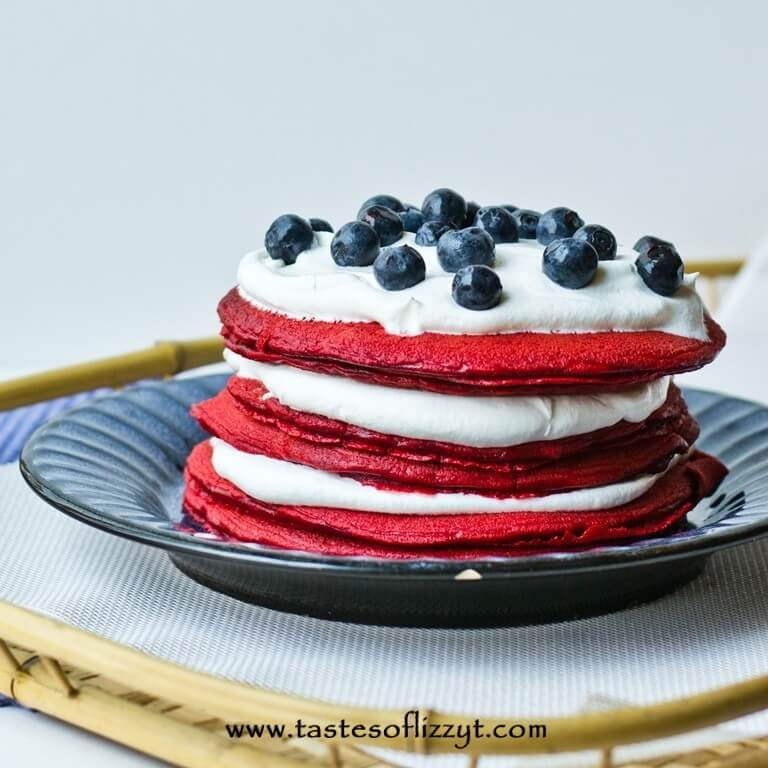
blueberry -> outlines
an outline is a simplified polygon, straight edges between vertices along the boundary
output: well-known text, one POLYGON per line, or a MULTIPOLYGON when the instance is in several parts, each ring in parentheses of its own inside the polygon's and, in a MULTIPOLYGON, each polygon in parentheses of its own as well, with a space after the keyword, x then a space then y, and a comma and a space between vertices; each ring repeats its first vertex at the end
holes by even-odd
POLYGON ((599 260, 611 260, 615 259, 617 248, 617 243, 613 234, 606 228, 599 225, 587 225, 582 227, 574 233, 573 237, 590 243, 597 251, 599 260))
POLYGON ((466 228, 474 225, 477 212, 480 210, 481 206, 477 203, 473 201, 467 201, 467 210, 462 226, 466 228))
POLYGON ((452 229, 451 225, 435 221, 426 221, 417 231, 415 241, 417 245, 426 246, 436 246, 439 239, 444 233, 452 229))
POLYGON ((541 214, 536 211, 525 209, 516 209, 512 214, 518 228, 518 235, 520 239, 536 239, 536 231, 541 214))
POLYGON ((487 310, 497 305, 500 301, 502 290, 502 285, 498 275, 490 267, 483 265, 471 265, 462 268, 456 273, 452 282, 452 295, 455 302, 461 306, 471 310, 487 310))
POLYGON ((536 237, 540 243, 546 245, 556 239, 569 238, 580 228, 585 224, 576 212, 564 207, 558 207, 549 210, 540 217, 537 227, 536 237))
POLYGON ((358 218, 360 218, 360 214, 367 208, 374 206, 382 206, 388 208, 393 211, 399 213, 405 210, 406 207, 400 200, 393 196, 385 194, 378 194, 366 200, 360 207, 358 211, 358 218))
POLYGON ((510 204, 504 204, 499 207, 501 207, 508 211, 508 212, 513 213, 519 209, 518 207, 510 204))
POLYGON ((380 205, 374 205, 365 209, 358 215, 358 219, 372 226, 376 232, 382 246, 390 245, 400 239, 403 233, 403 226, 398 214, 391 209, 380 205))
POLYGON ((422 206, 422 211, 425 221, 438 221, 449 224, 455 227, 462 227, 467 213, 467 205, 463 197, 451 189, 441 188, 430 192, 424 200, 422 206))
POLYGON ((633 247, 636 252, 642 253, 654 245, 665 245, 674 247, 672 243, 657 237, 649 235, 639 238, 633 247))
POLYGON ((459 230, 450 230, 444 233, 440 238, 437 245, 437 254, 440 265, 446 272, 456 272, 464 266, 480 264, 490 266, 494 265, 495 255, 495 246, 492 237, 484 230, 478 227, 472 227, 459 230))
POLYGON ((593 279, 596 273, 598 265, 598 253, 592 245, 584 240, 573 238, 565 238, 552 241, 545 249, 543 255, 542 267, 544 274, 557 284, 570 289, 577 289, 588 285, 593 279))
POLYGON ((424 261, 418 251, 408 245, 401 245, 383 249, 376 258, 373 267, 374 275, 378 283, 387 290, 402 290, 413 286, 424 280, 426 270, 424 261))
POLYGON ((424 222, 423 214, 419 208, 409 206, 409 207, 399 214, 404 231, 416 233, 424 222))
POLYGON ((357 266, 371 266, 379 254, 380 246, 379 238, 375 230, 369 224, 359 221, 345 223, 333 237, 330 248, 332 257, 335 263, 342 267, 357 266))
POLYGON ((637 257, 635 264, 640 276, 648 287, 654 292, 664 296, 672 296, 682 284, 684 273, 684 265, 674 246, 664 243, 658 243, 651 246, 637 257))
POLYGON ((328 221, 318 218, 310 218, 309 221, 311 227, 313 231, 318 232, 327 232, 331 233, 334 231, 333 228, 328 221))
POLYGON ((275 260, 283 260, 285 264, 293 264, 300 253, 311 248, 314 242, 314 234, 310 223, 303 218, 293 214, 286 214, 280 216, 272 222, 265 236, 265 247, 271 258, 275 260))
POLYGON ((480 228, 485 230, 493 239, 497 243, 510 243, 518 241, 518 232, 517 225, 511 212, 502 207, 494 206, 481 208, 477 213, 475 221, 475 225, 480 228))

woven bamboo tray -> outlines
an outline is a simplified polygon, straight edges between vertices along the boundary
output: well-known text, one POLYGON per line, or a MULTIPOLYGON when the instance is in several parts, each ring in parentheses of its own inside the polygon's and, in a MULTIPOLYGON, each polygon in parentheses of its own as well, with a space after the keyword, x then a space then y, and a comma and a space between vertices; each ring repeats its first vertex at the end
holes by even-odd
MULTIPOLYGON (((291 766, 310 763, 331 768, 381 766, 388 764, 359 750, 364 746, 382 746, 376 740, 234 740, 227 738, 223 724, 247 721, 293 724, 298 717, 321 725, 337 723, 343 716, 349 723, 401 723, 406 711, 348 708, 279 693, 198 673, 120 645, 46 617, 0 601, 0 692, 17 702, 166 761, 191 768, 218 766, 237 768, 259 765, 291 766)), ((632 707, 559 718, 539 718, 547 727, 548 739, 474 739, 464 753, 473 764, 483 755, 526 754, 602 750, 602 767, 613 766, 611 751, 617 746, 688 733, 768 708, 768 675, 682 699, 644 707, 632 707)), ((699 750, 692 754, 625 764, 636 766, 712 766, 768 766, 768 737, 699 750)), ((457 754, 451 741, 443 739, 387 738, 386 748, 421 754, 457 754)), ((427 713, 431 723, 467 723, 474 720, 434 711, 427 713)))
MULTIPOLYGON (((340 719, 363 724, 401 722, 405 711, 344 708, 236 683, 192 671, 138 652, 54 620, 0 601, 0 693, 19 703, 168 762, 191 768, 263 766, 327 766, 331 768, 383 768, 389 764, 361 750, 367 746, 381 746, 381 742, 356 740, 230 740, 223 724, 247 721, 293 724, 298 717, 321 724, 336 724, 340 719)), ((484 755, 531 754, 600 750, 602 768, 621 765, 627 768, 754 768, 768 765, 768 738, 746 740, 646 761, 616 764, 611 756, 615 747, 696 731, 768 708, 768 679, 768 675, 687 698, 644 707, 634 707, 561 718, 531 719, 546 724, 548 739, 474 739, 465 751, 470 768, 484 755)), ((143 378, 170 375, 220 360, 221 342, 217 337, 186 342, 163 342, 146 350, 0 384, 0 410, 103 386, 118 386, 143 378)), ((707 303, 715 306, 719 278, 735 275, 743 262, 737 259, 688 265, 707 279, 707 303)), ((456 753, 451 740, 403 738, 386 740, 386 748, 422 754, 456 753)), ((429 722, 464 723, 474 720, 430 711, 429 722)))

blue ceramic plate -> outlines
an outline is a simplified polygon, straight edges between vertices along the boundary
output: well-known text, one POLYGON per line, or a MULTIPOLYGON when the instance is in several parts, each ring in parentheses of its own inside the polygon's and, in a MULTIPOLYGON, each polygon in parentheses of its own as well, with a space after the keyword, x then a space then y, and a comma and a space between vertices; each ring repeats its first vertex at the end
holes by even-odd
POLYGON ((206 436, 188 414, 190 404, 211 396, 225 386, 225 374, 138 385, 88 402, 41 427, 27 443, 21 457, 21 472, 34 491, 56 508, 92 526, 166 550, 183 573, 212 588, 250 602, 321 617, 373 623, 427 626, 477 626, 560 620, 607 612, 666 593, 697 576, 712 552, 768 533, 768 409, 755 403, 695 390, 684 392, 690 408, 702 426, 698 446, 720 458, 731 470, 719 490, 692 510, 683 529, 661 537, 570 552, 458 562, 442 560, 402 561, 326 556, 225 541, 200 530, 184 515, 180 504, 183 466, 191 447, 206 436))

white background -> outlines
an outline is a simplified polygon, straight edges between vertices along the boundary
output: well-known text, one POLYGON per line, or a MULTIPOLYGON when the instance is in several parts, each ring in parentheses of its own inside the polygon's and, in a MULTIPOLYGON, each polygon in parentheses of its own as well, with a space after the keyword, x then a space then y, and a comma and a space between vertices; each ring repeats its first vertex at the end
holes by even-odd
POLYGON ((612 228, 623 242, 647 231, 674 239, 685 258, 747 253, 768 229, 768 87, 768 4, 760 2, 408 2, 234 2, 1 0, 0 7, 0 324, 3 330, 0 374, 46 367, 143 346, 157 339, 216 333, 215 301, 232 284, 239 255, 261 243, 265 227, 281 212, 326 216, 338 227, 370 193, 390 192, 417 203, 435 186, 448 185, 481 202, 507 202, 540 209, 565 204, 612 228))

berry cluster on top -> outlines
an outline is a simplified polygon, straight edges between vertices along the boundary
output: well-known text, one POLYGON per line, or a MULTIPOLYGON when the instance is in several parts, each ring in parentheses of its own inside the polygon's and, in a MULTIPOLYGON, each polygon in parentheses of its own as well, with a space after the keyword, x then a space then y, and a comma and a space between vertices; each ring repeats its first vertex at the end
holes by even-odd
MULTIPOLYGON (((438 262, 444 271, 455 274, 452 284, 452 297, 457 304, 470 310, 488 310, 501 301, 503 287, 499 276, 492 268, 495 261, 495 244, 535 239, 545 247, 542 257, 542 271, 553 282, 567 289, 580 289, 590 284, 597 274, 599 262, 615 259, 618 243, 611 231, 600 225, 586 224, 575 211, 564 207, 555 207, 543 213, 510 205, 480 206, 446 187, 429 192, 420 208, 386 194, 375 195, 363 203, 355 220, 341 226, 331 241, 331 256, 339 267, 372 267, 376 280, 385 290, 396 291, 412 287, 425 279, 425 262, 418 250, 407 244, 395 245, 408 232, 415 233, 415 245, 437 248, 438 262)), ((637 273, 649 289, 663 296, 672 296, 683 282, 684 264, 673 244, 653 236, 644 236, 635 243, 637 273)), ((270 257, 290 265, 315 243, 315 231, 333 232, 331 225, 323 219, 305 219, 294 214, 285 214, 275 220, 266 232, 265 245, 270 257)))

